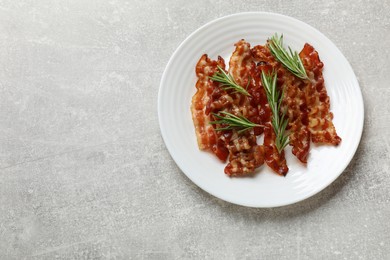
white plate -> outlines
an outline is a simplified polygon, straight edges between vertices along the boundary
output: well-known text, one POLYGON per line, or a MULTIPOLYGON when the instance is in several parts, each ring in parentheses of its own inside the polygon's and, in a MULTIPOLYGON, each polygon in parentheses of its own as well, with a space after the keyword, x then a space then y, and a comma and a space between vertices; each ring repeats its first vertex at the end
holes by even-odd
POLYGON ((158 99, 158 109, 161 132, 166 145, 172 157, 183 172, 198 186, 209 193, 223 200, 236 204, 253 207, 275 207, 291 204, 307 198, 317 193, 326 187, 342 173, 351 160, 359 144, 363 126, 364 112, 362 95, 354 73, 345 57, 329 39, 316 29, 294 18, 272 13, 252 12, 231 15, 210 22, 194 32, 179 46, 170 59, 161 80, 158 99), (334 118, 333 122, 342 141, 338 147, 312 145, 307 166, 302 165, 291 153, 291 148, 286 149, 286 155, 289 171, 286 177, 281 177, 275 174, 264 164, 255 176, 246 178, 230 178, 223 173, 225 165, 210 153, 198 150, 195 133, 190 111, 191 98, 195 92, 196 75, 195 66, 202 54, 207 53, 213 60, 220 54, 227 62, 234 49, 234 43, 241 39, 245 39, 253 46, 263 43, 276 32, 279 34, 283 33, 285 44, 298 51, 302 49, 305 42, 310 43, 317 50, 324 65, 324 76, 334 118))

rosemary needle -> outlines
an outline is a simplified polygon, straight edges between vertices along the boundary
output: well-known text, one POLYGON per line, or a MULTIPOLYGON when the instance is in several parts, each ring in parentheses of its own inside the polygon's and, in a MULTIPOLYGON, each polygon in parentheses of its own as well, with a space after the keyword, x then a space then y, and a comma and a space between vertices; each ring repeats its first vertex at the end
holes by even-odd
POLYGON ((266 92, 267 98, 272 111, 272 118, 271 122, 276 135, 275 144, 279 153, 289 144, 289 139, 286 133, 286 129, 288 122, 288 120, 285 115, 285 110, 281 116, 280 112, 281 102, 283 99, 283 91, 281 95, 276 87, 277 73, 273 72, 267 75, 263 70, 262 72, 261 79, 266 92))
POLYGON ((288 47, 288 52, 283 46, 283 35, 279 36, 278 38, 278 34, 276 34, 270 38, 268 42, 271 53, 276 59, 280 62, 292 73, 296 76, 302 79, 308 79, 308 77, 302 62, 297 52, 298 51, 292 51, 290 47, 288 47))
MULTIPOLYGON (((215 74, 211 77, 209 78, 212 79, 214 81, 221 83, 221 88, 225 90, 234 89, 236 93, 237 92, 243 94, 247 96, 251 96, 250 95, 247 91, 247 90, 240 86, 234 79, 232 75, 227 73, 219 66, 218 67, 217 65, 219 72, 213 73, 215 74)), ((248 86, 250 81, 248 79, 248 86)))
POLYGON ((217 131, 239 129, 238 132, 239 134, 254 127, 261 126, 259 125, 254 123, 249 120, 243 116, 237 116, 225 111, 222 111, 218 113, 220 114, 213 113, 213 114, 218 120, 210 122, 210 124, 216 124, 227 125, 224 127, 214 129, 217 131))

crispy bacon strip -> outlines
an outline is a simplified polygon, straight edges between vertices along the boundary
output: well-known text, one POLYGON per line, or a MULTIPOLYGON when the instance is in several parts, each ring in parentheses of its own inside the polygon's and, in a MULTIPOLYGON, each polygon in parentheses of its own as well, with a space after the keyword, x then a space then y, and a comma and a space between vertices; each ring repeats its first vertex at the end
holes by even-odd
POLYGON ((292 147, 292 152, 301 162, 306 163, 308 157, 310 146, 310 139, 311 137, 308 125, 308 112, 305 93, 301 88, 304 87, 303 81, 300 79, 295 77, 289 73, 287 73, 291 75, 285 77, 284 92, 284 97, 283 104, 286 109, 289 120, 289 126, 290 134, 289 136, 290 144, 292 147))
POLYGON ((220 139, 218 134, 210 123, 210 115, 207 110, 207 105, 215 88, 218 86, 208 78, 217 71, 217 65, 223 68, 226 67, 223 60, 220 56, 217 61, 211 61, 205 53, 196 64, 196 74, 198 78, 196 85, 197 91, 192 99, 191 108, 192 116, 195 128, 199 149, 212 151, 220 160, 224 161, 227 159, 228 153, 223 140, 220 139))
MULTIPOLYGON (((275 145, 275 140, 276 136, 272 127, 271 122, 271 117, 272 113, 266 98, 265 90, 263 94, 265 101, 261 104, 265 112, 267 121, 264 122, 265 127, 264 132, 264 139, 265 161, 269 167, 277 173, 281 175, 286 175, 288 171, 287 163, 284 154, 284 150, 280 155, 275 145)), ((256 68, 256 74, 260 76, 263 70, 267 72, 274 70, 278 71, 278 85, 280 86, 280 76, 279 70, 282 69, 272 56, 267 47, 258 45, 253 48, 252 51, 254 57, 257 63, 259 64, 256 68)), ((260 80, 259 80, 260 88, 264 90, 260 80)))
POLYGON ((248 85, 248 81, 252 78, 250 74, 251 70, 255 65, 253 59, 251 51, 250 44, 243 40, 241 40, 235 44, 236 48, 231 57, 229 63, 229 71, 230 73, 239 85, 244 87, 248 85))
POLYGON ((258 45, 253 48, 253 52, 262 69, 276 70, 278 75, 278 85, 283 92, 284 90, 283 109, 286 109, 287 115, 289 119, 290 141, 290 145, 292 146, 292 152, 301 162, 306 163, 310 147, 310 132, 308 129, 308 115, 305 92, 301 89, 305 86, 303 81, 293 75, 278 62, 275 59, 270 52, 268 46, 262 46, 258 45))
MULTIPOLYGON (((229 152, 229 162, 225 169, 225 173, 230 176, 233 175, 243 175, 253 173, 255 169, 262 165, 264 161, 263 155, 264 151, 262 146, 257 145, 255 133, 251 131, 247 131, 246 133, 240 135, 234 134, 233 137, 226 141, 229 152)), ((253 91, 254 86, 251 74, 255 66, 251 51, 250 44, 243 40, 241 40, 235 44, 236 48, 231 57, 229 64, 229 72, 238 84, 244 87, 248 86, 253 91)), ((229 108, 230 112, 236 115, 241 115, 250 118, 256 117, 257 121, 259 121, 257 103, 255 107, 251 105, 251 97, 246 96, 236 93, 230 93, 233 100, 232 106, 229 108)))
MULTIPOLYGON (((251 71, 255 64, 254 64, 250 50, 250 44, 243 40, 241 40, 235 44, 236 48, 231 57, 229 63, 229 72, 240 86, 244 87, 248 86, 249 87, 253 86, 251 78, 251 71)), ((247 117, 256 114, 250 108, 250 97, 234 92, 229 94, 233 99, 233 105, 231 108, 233 114, 240 115, 247 117)))
POLYGON ((300 54, 299 54, 310 80, 305 89, 307 104, 309 112, 308 116, 309 122, 309 128, 312 138, 311 138, 314 143, 324 143, 337 145, 341 142, 341 138, 337 134, 334 126, 332 122, 333 115, 330 111, 330 103, 325 86, 322 71, 323 67, 323 63, 321 62, 317 52, 312 46, 306 43, 300 54))

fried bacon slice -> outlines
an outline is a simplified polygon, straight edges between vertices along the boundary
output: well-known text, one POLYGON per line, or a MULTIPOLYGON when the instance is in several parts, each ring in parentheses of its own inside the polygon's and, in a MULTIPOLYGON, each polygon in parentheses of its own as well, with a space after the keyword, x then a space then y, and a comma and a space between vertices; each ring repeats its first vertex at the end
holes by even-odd
MULTIPOLYGON (((262 107, 259 106, 259 102, 254 98, 258 96, 260 99, 259 87, 255 81, 254 68, 255 70, 255 63, 254 63, 251 51, 250 44, 243 40, 241 40, 235 44, 236 48, 231 57, 229 64, 229 72, 233 77, 236 82, 241 86, 245 87, 251 95, 247 96, 237 93, 230 93, 230 95, 233 99, 233 103, 231 109, 233 114, 241 115, 249 119, 253 122, 262 125, 262 120, 261 115, 259 111, 262 107)), ((255 128, 255 134, 261 134, 262 128, 255 128)))
POLYGON ((275 59, 272 55, 267 45, 263 46, 259 45, 252 49, 253 54, 260 67, 260 71, 265 69, 277 71, 278 78, 277 83, 280 89, 284 94, 282 105, 282 108, 286 111, 289 121, 288 129, 290 130, 290 144, 292 147, 292 152, 301 162, 306 163, 310 147, 310 132, 308 129, 308 115, 305 92, 301 89, 305 86, 303 81, 293 75, 278 62, 275 59))
POLYGON ((235 44, 235 50, 232 55, 229 62, 229 72, 233 77, 239 85, 244 87, 248 85, 248 83, 251 79, 251 73, 250 75, 252 69, 255 65, 253 59, 251 51, 250 44, 244 40, 241 40, 235 44))
MULTIPOLYGON (((243 175, 253 173, 255 169, 262 165, 264 161, 263 155, 264 151, 262 146, 257 145, 255 132, 251 131, 247 131, 244 133, 239 135, 236 133, 226 142, 229 153, 229 162, 225 169, 225 173, 230 176, 233 175, 243 175)), ((253 61, 250 44, 243 40, 241 40, 235 44, 236 48, 231 57, 229 64, 229 72, 238 84, 252 90, 255 88, 253 78, 251 74, 255 65, 253 61)), ((230 96, 234 99, 229 110, 229 112, 236 115, 241 115, 250 118, 256 122, 260 121, 260 117, 258 115, 258 105, 252 106, 251 101, 251 97, 232 92, 230 96)))
POLYGON ((323 64, 320 60, 318 53, 311 45, 306 43, 299 55, 302 61, 310 80, 305 88, 305 91, 308 109, 309 129, 311 133, 311 140, 315 143, 323 143, 337 145, 341 142, 341 138, 337 134, 334 126, 332 122, 333 114, 330 110, 330 103, 325 86, 322 72, 323 64))
POLYGON ((292 76, 289 72, 290 76, 285 78, 284 91, 284 97, 283 102, 284 108, 289 119, 289 126, 290 134, 289 136, 290 144, 292 147, 292 152, 301 162, 306 163, 309 155, 311 132, 310 134, 308 123, 308 112, 305 93, 301 88, 303 87, 303 82, 299 79, 292 76))
MULTIPOLYGON (((256 45, 258 46, 253 47, 252 51, 258 65, 259 75, 263 70, 268 72, 273 70, 277 72, 278 77, 277 82, 280 91, 284 91, 283 109, 286 109, 289 118, 290 140, 290 145, 293 145, 292 152, 301 161, 305 163, 307 162, 307 156, 309 152, 310 144, 310 133, 307 127, 307 119, 306 100, 305 93, 301 91, 299 87, 301 80, 296 78, 279 63, 275 59, 271 54, 267 46, 256 45)), ((288 170, 284 157, 279 159, 277 150, 269 148, 266 161, 268 165, 276 172, 286 174, 288 170), (275 154, 274 155, 270 154, 272 150, 275 154), (270 160, 281 160, 273 162, 270 160)), ((264 136, 268 138, 274 138, 268 134, 264 136)), ((272 140, 265 139, 265 142, 270 143, 272 140)), ((270 118, 268 122, 272 121, 270 118)))
POLYGON ((198 78, 196 85, 197 90, 192 99, 191 109, 198 145, 200 150, 210 150, 222 161, 226 161, 229 152, 225 146, 224 141, 219 138, 219 134, 215 131, 213 126, 210 123, 210 114, 207 110, 207 104, 208 104, 214 89, 218 86, 209 79, 217 70, 217 65, 223 68, 225 67, 224 60, 220 57, 215 61, 210 60, 206 54, 204 54, 197 63, 196 68, 196 74, 198 78))

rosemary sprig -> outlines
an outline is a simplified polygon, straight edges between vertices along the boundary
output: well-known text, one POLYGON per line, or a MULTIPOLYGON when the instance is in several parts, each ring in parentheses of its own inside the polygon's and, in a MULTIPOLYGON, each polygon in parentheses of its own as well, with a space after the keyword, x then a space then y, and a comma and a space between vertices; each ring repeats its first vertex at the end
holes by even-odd
MULTIPOLYGON (((219 71, 220 72, 213 73, 215 74, 211 77, 209 78, 212 79, 214 81, 219 82, 221 83, 221 87, 225 90, 234 89, 236 93, 237 92, 238 92, 247 96, 251 96, 250 95, 247 91, 247 90, 240 86, 234 79, 232 75, 227 73, 219 66, 217 66, 219 71)), ((248 79, 248 85, 245 87, 247 88, 249 84, 250 81, 248 79)))
POLYGON ((243 116, 237 116, 230 113, 228 112, 222 111, 218 113, 220 114, 213 113, 214 116, 220 120, 212 121, 211 120, 210 124, 217 124, 228 125, 225 127, 218 128, 214 129, 217 131, 229 130, 238 129, 238 134, 257 126, 261 126, 259 125, 254 123, 249 120, 243 116))
POLYGON ((288 120, 285 115, 286 111, 285 111, 280 115, 281 102, 283 99, 284 92, 280 93, 277 88, 276 83, 277 77, 277 73, 273 72, 267 75, 263 70, 262 72, 261 78, 264 87, 266 91, 267 99, 272 111, 272 118, 271 122, 276 135, 275 143, 279 153, 289 144, 289 139, 287 134, 285 133, 288 122, 288 120))
POLYGON ((278 34, 274 34, 268 42, 271 53, 276 59, 280 62, 292 73, 296 76, 302 79, 308 79, 305 69, 299 56, 297 52, 298 51, 292 51, 290 47, 288 47, 289 53, 283 46, 283 35, 279 36, 278 38, 278 34))

